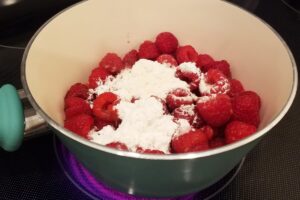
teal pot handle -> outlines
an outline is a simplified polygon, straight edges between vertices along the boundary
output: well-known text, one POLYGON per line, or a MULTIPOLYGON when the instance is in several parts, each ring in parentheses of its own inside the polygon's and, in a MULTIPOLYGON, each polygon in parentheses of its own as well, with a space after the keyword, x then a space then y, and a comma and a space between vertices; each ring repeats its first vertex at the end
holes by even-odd
POLYGON ((28 139, 37 136, 41 135, 47 132, 48 128, 47 124, 43 118, 35 112, 28 100, 23 90, 19 90, 17 91, 15 87, 9 84, 5 84, 0 89, 0 147, 7 151, 15 151, 21 146, 23 139, 28 139))
POLYGON ((4 150, 9 151, 14 151, 19 148, 22 142, 24 136, 25 120, 24 116, 24 112, 21 101, 18 95, 18 93, 15 87, 9 84, 6 84, 0 88, 0 145, 4 150))

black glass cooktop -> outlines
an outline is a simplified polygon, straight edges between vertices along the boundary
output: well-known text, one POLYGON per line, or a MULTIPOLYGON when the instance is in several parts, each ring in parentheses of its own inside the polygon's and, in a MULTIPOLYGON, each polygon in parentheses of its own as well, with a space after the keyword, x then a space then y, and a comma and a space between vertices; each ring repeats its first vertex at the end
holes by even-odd
MULTIPOLYGON (((234 199, 238 200, 245 199, 263 200, 268 199, 279 199, 300 200, 300 120, 299 116, 300 108, 300 96, 298 92, 294 103, 290 110, 280 123, 265 136, 259 144, 248 154, 238 175, 229 185, 212 199, 234 199)), ((20 149, 13 153, 7 153, 0 149, 0 200, 66 200, 72 199, 90 200, 90 197, 73 185, 63 172, 55 155, 53 140, 53 133, 50 131, 42 136, 25 141, 20 149)), ((9 22, 0 21, 0 85, 11 83, 18 88, 22 88, 20 80, 20 64, 24 48, 32 35, 43 22, 60 10, 77 1, 63 1, 59 4, 54 0, 55 6, 49 4, 42 6, 43 12, 29 11, 19 15, 8 15, 9 22)), ((299 17, 293 10, 289 8, 280 0, 232 0, 230 1, 245 8, 263 19, 279 32, 289 46, 299 67, 300 65, 300 22, 299 17)), ((3 2, 9 3, 14 1, 2 0, 0 4, 0 18, 4 20, 3 2)), ((22 2, 33 2, 33 0, 23 0, 22 2)))

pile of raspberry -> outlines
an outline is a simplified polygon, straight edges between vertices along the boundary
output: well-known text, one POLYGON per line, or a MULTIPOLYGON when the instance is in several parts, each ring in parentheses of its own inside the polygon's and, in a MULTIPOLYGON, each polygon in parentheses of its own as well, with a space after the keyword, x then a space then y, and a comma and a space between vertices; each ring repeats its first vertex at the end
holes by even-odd
MULTIPOLYGON (((209 54, 199 54, 193 46, 189 45, 179 46, 178 40, 171 32, 162 32, 156 36, 155 41, 146 40, 139 46, 138 50, 131 50, 122 58, 114 53, 107 53, 100 61, 98 66, 92 70, 87 84, 79 83, 72 85, 66 94, 64 99, 65 105, 64 109, 65 115, 64 127, 85 138, 89 139, 89 133, 92 129, 101 130, 105 125, 110 125, 116 128, 122 122, 118 116, 118 111, 114 108, 120 101, 119 97, 115 94, 111 92, 105 92, 99 95, 91 95, 90 91, 94 89, 100 84, 104 84, 108 77, 114 77, 119 74, 122 70, 130 68, 140 59, 147 59, 168 65, 176 70, 175 76, 189 84, 190 91, 179 88, 169 92, 166 98, 161 101, 165 108, 165 113, 173 115, 175 121, 181 119, 187 120, 191 124, 191 129, 184 133, 174 136, 170 142, 170 153, 177 153, 196 152, 216 148, 242 139, 256 132, 260 122, 260 117, 259 113, 261 105, 261 101, 259 95, 253 91, 245 90, 242 84, 239 80, 232 78, 230 64, 225 60, 214 60, 209 54), (201 74, 190 71, 182 70, 178 65, 185 63, 193 63, 200 69, 201 74), (203 84, 210 87, 203 88, 203 84), (184 98, 190 96, 194 98, 184 98)), ((105 145, 112 148, 128 151, 127 145, 116 141, 105 145)), ((164 152, 154 149, 148 149, 138 148, 136 151, 140 153, 164 154, 164 152)))

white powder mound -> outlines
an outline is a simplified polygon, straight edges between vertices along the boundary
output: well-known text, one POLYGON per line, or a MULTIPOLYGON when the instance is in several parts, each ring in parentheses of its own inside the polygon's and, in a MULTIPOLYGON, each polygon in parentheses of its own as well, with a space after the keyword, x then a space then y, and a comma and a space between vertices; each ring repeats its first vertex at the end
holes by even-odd
POLYGON ((193 62, 186 62, 182 63, 177 67, 181 70, 179 71, 186 72, 190 72, 195 74, 200 75, 201 71, 197 66, 196 68, 196 64, 193 62))
POLYGON ((174 137, 189 132, 192 128, 189 122, 185 119, 178 119, 177 121, 178 125, 179 123, 178 130, 175 132, 174 137))
POLYGON ((104 92, 112 92, 116 94, 123 100, 131 101, 132 97, 139 98, 145 98, 151 96, 156 96, 165 99, 167 93, 173 89, 179 88, 188 89, 189 85, 185 82, 175 77, 176 68, 171 68, 164 64, 161 64, 157 62, 144 59, 140 59, 135 63, 131 69, 125 69, 113 79, 110 78, 106 80, 105 84, 100 84, 95 90, 96 94, 100 94, 104 92))
MULTIPOLYGON (((167 154, 169 153, 171 139, 175 136, 188 132, 192 127, 186 119, 180 119, 174 122, 174 117, 170 114, 165 114, 161 100, 166 98, 167 94, 174 89, 180 88, 189 91, 189 85, 175 76, 176 72, 176 68, 171 68, 166 64, 161 64, 157 62, 144 59, 140 59, 135 63, 131 69, 126 69, 122 71, 115 77, 109 76, 104 83, 100 80, 98 86, 95 90, 90 91, 92 97, 93 94, 99 95, 105 92, 112 92, 119 96, 121 102, 115 106, 121 121, 117 129, 109 125, 98 131, 92 130, 89 134, 91 141, 104 145, 114 142, 120 142, 126 145, 130 151, 136 151, 137 147, 153 150, 160 150, 167 154), (136 101, 132 102, 133 97, 136 101)), ((196 73, 200 76, 201 72, 195 65, 195 63, 182 63, 179 67, 181 71, 196 73)), ((192 94, 185 97, 176 97, 176 99, 190 101, 198 98, 192 94)), ((184 111, 192 115, 194 111, 194 106, 183 106, 184 111)), ((91 107, 93 106, 91 102, 91 107)))
POLYGON ((189 124, 186 120, 182 120, 178 123, 173 121, 173 116, 164 114, 163 107, 160 101, 154 97, 148 97, 137 100, 133 103, 125 101, 121 101, 116 107, 120 118, 122 122, 116 130, 111 126, 106 126, 102 129, 98 131, 91 131, 90 134, 91 140, 97 143, 105 145, 114 142, 120 142, 126 144, 130 151, 135 151, 138 146, 147 149, 153 149, 162 151, 165 153, 169 153, 170 141, 174 134, 181 134, 182 132, 186 132, 191 128, 189 124))

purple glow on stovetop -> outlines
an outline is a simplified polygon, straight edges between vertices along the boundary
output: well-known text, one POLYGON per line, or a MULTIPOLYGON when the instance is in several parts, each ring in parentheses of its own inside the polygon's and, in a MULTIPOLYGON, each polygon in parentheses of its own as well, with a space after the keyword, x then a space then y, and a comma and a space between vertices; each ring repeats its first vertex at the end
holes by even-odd
MULTIPOLYGON (((66 173, 75 185, 76 185, 85 193, 89 196, 94 199, 117 200, 158 200, 157 198, 150 198, 138 197, 117 191, 110 188, 106 186, 101 182, 93 177, 76 159, 75 156, 70 153, 60 142, 56 141, 56 149, 60 155, 60 161, 66 173)), ((191 194, 185 196, 173 198, 159 198, 159 200, 190 200, 194 199, 196 194, 191 194)))
POLYGON ((117 191, 107 186, 100 181, 93 177, 87 169, 81 164, 77 160, 59 140, 54 136, 54 146, 56 153, 57 158, 65 174, 75 186, 92 199, 97 200, 187 200, 200 199, 205 200, 209 199, 221 191, 233 180, 240 170, 244 162, 245 158, 242 159, 240 163, 225 176, 220 180, 216 183, 207 188, 196 193, 191 194, 184 196, 173 198, 158 198, 160 199, 153 198, 149 198, 139 197, 117 191))

